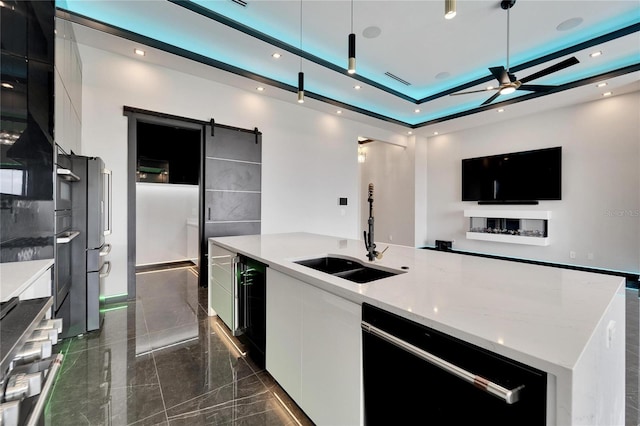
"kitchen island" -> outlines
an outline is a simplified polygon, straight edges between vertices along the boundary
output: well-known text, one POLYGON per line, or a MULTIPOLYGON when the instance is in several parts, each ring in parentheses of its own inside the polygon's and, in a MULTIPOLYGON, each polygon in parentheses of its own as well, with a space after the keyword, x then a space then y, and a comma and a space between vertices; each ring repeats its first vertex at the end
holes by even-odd
MULTIPOLYGON (((302 327, 312 323, 314 338, 309 340, 305 330, 282 330, 288 337, 279 340, 289 345, 307 345, 308 349, 291 359, 291 350, 274 351, 280 327, 289 328, 297 325, 272 316, 289 310, 290 305, 299 310, 294 317, 314 310, 309 301, 327 295, 334 306, 342 302, 351 304, 345 309, 354 317, 362 304, 366 303, 502 356, 547 373, 547 392, 546 423, 550 425, 620 425, 624 424, 624 362, 625 352, 624 279, 619 277, 400 246, 390 245, 383 258, 369 263, 362 241, 303 233, 281 234, 211 238, 210 242, 228 250, 254 259, 267 265, 267 369, 317 424, 323 424, 323 420, 314 416, 313 390, 305 390, 305 359, 313 354, 309 349, 320 350, 323 319, 315 322, 311 320, 300 321, 302 327), (394 276, 359 284, 295 263, 300 260, 323 257, 329 255, 353 259, 372 267, 397 272, 394 276), (300 305, 287 304, 298 284, 306 289, 300 305), (278 296, 277 313, 269 301, 278 296), (291 376, 290 371, 299 368, 303 373, 291 376), (285 283, 289 287, 276 286, 276 281, 285 283)), ((349 335, 330 330, 326 335, 338 334, 351 353, 362 346, 351 320, 349 335), (345 341, 345 336, 351 336, 354 341, 345 341)), ((311 371, 331 371, 330 360, 328 365, 312 365, 311 371)), ((350 401, 362 404, 361 394, 350 401)), ((321 373, 312 380, 328 380, 321 373)), ((361 379, 361 371, 350 379, 361 379)), ((325 405, 319 412, 331 409, 325 405)))

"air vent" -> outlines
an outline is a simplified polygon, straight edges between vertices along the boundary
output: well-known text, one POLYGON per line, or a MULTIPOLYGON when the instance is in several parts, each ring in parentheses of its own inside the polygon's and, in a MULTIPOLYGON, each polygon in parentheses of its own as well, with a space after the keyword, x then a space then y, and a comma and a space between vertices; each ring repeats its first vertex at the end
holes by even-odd
POLYGON ((230 0, 240 6, 245 7, 247 7, 248 2, 241 0, 230 0))
POLYGON ((403 84, 408 86, 412 84, 403 79, 389 72, 385 72, 385 75, 403 84))

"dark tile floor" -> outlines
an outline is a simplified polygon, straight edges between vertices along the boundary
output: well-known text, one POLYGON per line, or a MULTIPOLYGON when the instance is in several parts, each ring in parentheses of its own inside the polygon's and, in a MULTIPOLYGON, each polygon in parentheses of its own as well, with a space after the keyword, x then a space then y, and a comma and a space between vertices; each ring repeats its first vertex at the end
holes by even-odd
POLYGON ((241 356, 222 333, 217 319, 206 317, 207 292, 198 288, 197 277, 190 268, 141 273, 137 275, 137 301, 108 307, 102 330, 63 341, 57 345, 57 350, 66 354, 62 369, 45 412, 46 424, 53 425, 283 425, 312 424, 265 371, 241 356))
MULTIPOLYGON (((206 316, 206 289, 199 289, 196 276, 189 268, 141 273, 137 275, 137 300, 109 307, 105 313, 105 320, 101 330, 63 341, 55 349, 66 354, 62 369, 45 412, 45 423, 51 425, 304 425, 312 424, 266 372, 241 356, 222 333, 218 320, 206 316)), ((627 290, 627 342, 626 361, 627 381, 626 426, 640 425, 638 405, 639 315, 638 290, 627 290)))

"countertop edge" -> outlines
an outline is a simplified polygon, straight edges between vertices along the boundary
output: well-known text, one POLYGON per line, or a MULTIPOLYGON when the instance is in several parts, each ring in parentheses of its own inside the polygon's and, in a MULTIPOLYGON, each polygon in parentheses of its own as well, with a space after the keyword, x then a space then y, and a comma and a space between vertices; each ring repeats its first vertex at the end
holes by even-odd
POLYGON ((2 283, 0 287, 0 301, 3 302, 19 295, 39 278, 47 270, 54 265, 54 259, 44 259, 39 260, 16 262, 10 262, 0 263, 0 275, 2 283))

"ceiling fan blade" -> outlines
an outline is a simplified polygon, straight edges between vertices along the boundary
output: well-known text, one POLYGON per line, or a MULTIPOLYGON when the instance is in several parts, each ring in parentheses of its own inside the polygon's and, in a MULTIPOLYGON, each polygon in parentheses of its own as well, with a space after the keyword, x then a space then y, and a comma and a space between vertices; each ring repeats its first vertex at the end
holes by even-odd
POLYGON ((470 91, 462 92, 452 93, 449 95, 461 95, 468 94, 485 92, 499 89, 497 86, 496 88, 488 89, 483 89, 470 91))
POLYGON ((506 84, 510 83, 510 79, 509 76, 504 67, 500 66, 501 67, 490 67, 489 69, 494 77, 501 83, 499 84, 506 84))
POLYGON ((572 57, 542 70, 528 76, 519 80, 522 84, 533 80, 550 74, 559 71, 568 67, 579 63, 579 61, 576 57, 572 57))
POLYGON ((490 103, 497 98, 500 94, 500 92, 496 92, 496 93, 480 105, 486 105, 490 103))
POLYGON ((519 90, 523 90, 537 92, 547 92, 552 90, 556 86, 544 85, 522 85, 517 89, 519 90))

